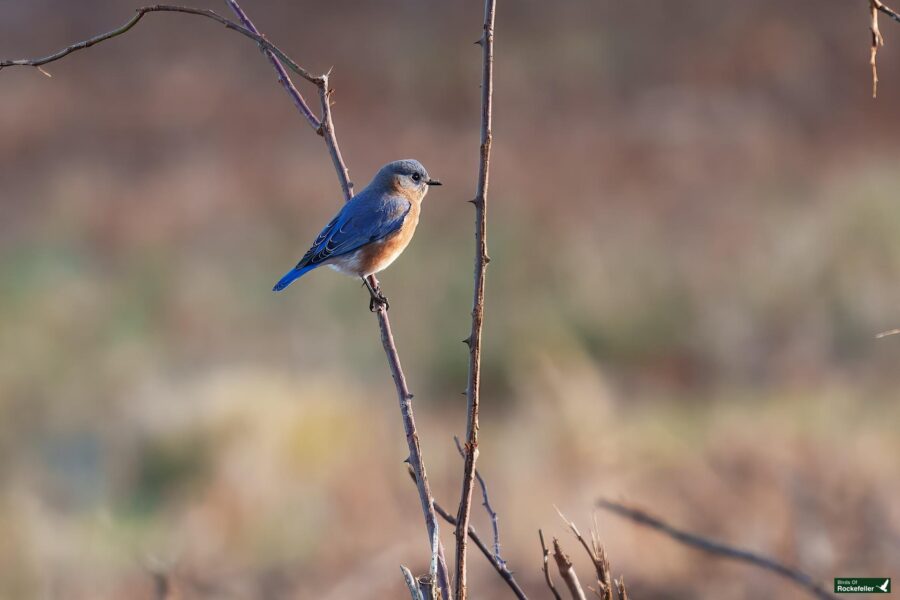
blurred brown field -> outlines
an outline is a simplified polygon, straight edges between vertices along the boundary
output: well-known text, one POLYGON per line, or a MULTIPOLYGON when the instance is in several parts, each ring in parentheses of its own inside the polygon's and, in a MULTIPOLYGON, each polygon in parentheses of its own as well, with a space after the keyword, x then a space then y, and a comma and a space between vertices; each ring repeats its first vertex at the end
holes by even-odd
MULTIPOLYGON (((819 578, 900 575, 900 336, 874 339, 877 332, 900 326, 900 27, 884 20, 878 100, 871 99, 867 3, 757 0, 501 2, 497 16, 494 162, 490 195, 484 398, 480 467, 499 513, 504 556, 532 598, 545 598, 537 529, 560 537, 584 574, 591 571, 553 506, 587 530, 597 497, 626 500, 687 529, 776 557, 819 578)), ((393 388, 364 291, 352 280, 319 270, 278 296, 269 291, 340 204, 340 192, 324 146, 297 114, 253 43, 214 24, 182 15, 150 15, 127 35, 46 66, 50 79, 30 68, 0 72, 0 566, 0 598, 154 598, 153 571, 169 572, 177 598, 301 599, 402 598, 399 564, 427 570, 428 544, 404 465, 405 445, 393 388)), ((395 158, 418 157, 446 185, 430 193, 416 240, 383 277, 397 342, 416 400, 426 462, 438 501, 455 507, 462 467, 451 438, 464 430, 465 338, 471 308, 473 195, 478 155, 481 2, 301 2, 244 0, 244 7, 270 39, 315 73, 334 67, 336 130, 354 182, 363 185, 380 165, 395 158)), ((596 513, 601 539, 634 598, 798 598, 801 592, 773 576, 700 554, 606 513, 596 513)), ((134 0, 0 0, 0 59, 40 55, 117 26, 141 3, 134 0)), ((472 597, 505 599, 508 591, 479 555, 471 556, 472 597)), ((486 534, 489 525, 478 506, 474 525, 486 534)), ((193 3, 227 13, 223 1, 193 3)))

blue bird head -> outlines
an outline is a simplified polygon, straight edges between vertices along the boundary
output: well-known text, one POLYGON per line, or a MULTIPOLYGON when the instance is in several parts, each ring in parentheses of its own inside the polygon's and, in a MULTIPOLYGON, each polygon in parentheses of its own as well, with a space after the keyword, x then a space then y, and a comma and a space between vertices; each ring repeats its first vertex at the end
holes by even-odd
POLYGON ((426 169, 419 161, 411 159, 405 159, 389 163, 380 169, 374 178, 371 184, 395 190, 408 197, 420 200, 424 197, 430 186, 442 185, 440 181, 430 177, 426 169))

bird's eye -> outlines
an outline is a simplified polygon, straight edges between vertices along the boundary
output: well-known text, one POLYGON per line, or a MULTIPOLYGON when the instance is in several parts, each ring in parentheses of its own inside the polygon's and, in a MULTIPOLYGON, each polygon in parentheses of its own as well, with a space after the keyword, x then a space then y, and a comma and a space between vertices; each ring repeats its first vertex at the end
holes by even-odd
POLYGON ((411 177, 415 182, 419 182, 421 179, 421 175, 418 173, 414 173, 411 177))

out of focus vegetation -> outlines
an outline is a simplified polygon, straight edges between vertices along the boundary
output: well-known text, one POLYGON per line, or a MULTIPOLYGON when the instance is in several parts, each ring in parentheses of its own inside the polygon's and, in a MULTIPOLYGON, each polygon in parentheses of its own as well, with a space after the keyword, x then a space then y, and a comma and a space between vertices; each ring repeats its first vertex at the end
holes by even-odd
MULTIPOLYGON (((900 30, 885 22, 878 101, 871 98, 866 3, 765 0, 605 2, 516 0, 498 7, 494 166, 492 180, 481 463, 501 519, 505 556, 524 585, 543 598, 536 528, 564 531, 552 504, 586 524, 597 495, 627 499, 688 528, 777 556, 820 577, 890 575, 900 556, 900 336, 875 341, 876 332, 900 325, 900 30)), ((52 80, 31 69, 0 74, 0 598, 151 598, 151 569, 169 570, 183 598, 398 598, 402 591, 398 563, 426 569, 427 547, 403 461, 405 447, 394 394, 364 289, 332 272, 316 272, 280 296, 269 291, 341 202, 325 148, 296 114, 253 44, 202 19, 152 14, 128 35, 48 66, 52 80)), ((416 156, 446 185, 431 194, 412 248, 383 276, 398 344, 419 408, 425 456, 439 501, 456 502, 461 466, 450 436, 461 432, 472 265, 472 196, 477 163, 479 2, 246 2, 244 6, 270 38, 315 72, 334 66, 336 127, 353 179, 362 184, 387 160, 416 156)), ((635 598, 793 598, 797 592, 769 576, 704 557, 607 515, 598 515, 602 540, 635 598)), ((0 57, 37 56, 125 21, 136 0, 0 0, 0 57)), ((506 598, 501 581, 475 556, 470 585, 479 598, 506 598)))

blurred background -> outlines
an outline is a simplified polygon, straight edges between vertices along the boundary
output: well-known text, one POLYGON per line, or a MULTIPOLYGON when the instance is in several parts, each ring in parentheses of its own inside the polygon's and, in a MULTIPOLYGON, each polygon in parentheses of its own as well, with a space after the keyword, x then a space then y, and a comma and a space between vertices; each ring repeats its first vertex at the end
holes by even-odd
MULTIPOLYGON (((879 98, 872 101, 867 2, 650 0, 642 2, 517 0, 498 7, 494 162, 491 178, 481 466, 499 515, 504 555, 531 597, 544 598, 537 528, 559 537, 584 575, 591 569, 552 506, 588 529, 598 496, 628 501, 683 527, 776 557, 819 578, 900 575, 900 336, 875 340, 876 332, 900 326, 900 27, 882 18, 879 98)), ((427 570, 428 548, 415 493, 402 462, 407 455, 396 399, 365 289, 327 270, 316 271, 279 296, 270 291, 340 205, 341 194, 324 146, 298 115, 252 42, 201 18, 155 13, 126 35, 47 66, 51 79, 32 69, 5 69, 0 78, 0 598, 154 598, 153 571, 167 572, 180 598, 327 599, 404 597, 398 565, 427 570)), ((397 342, 412 389, 430 478, 438 501, 456 507, 462 466, 451 437, 464 432, 464 402, 473 256, 473 197, 478 156, 481 2, 245 0, 244 8, 271 39, 314 73, 333 67, 336 130, 357 187, 390 159, 417 157, 446 185, 431 192, 412 247, 383 276, 397 342)), ((624 575, 634 598, 796 598, 800 593, 773 576, 697 553, 603 512, 596 521, 616 575, 624 575)), ((117 26, 128 18, 137 0, 0 0, 0 58, 39 56, 117 26)), ((470 586, 477 598, 509 597, 499 578, 473 553, 470 586)), ((224 2, 196 0, 191 4, 228 13, 224 2)), ((489 527, 478 506, 474 525, 489 527)))

